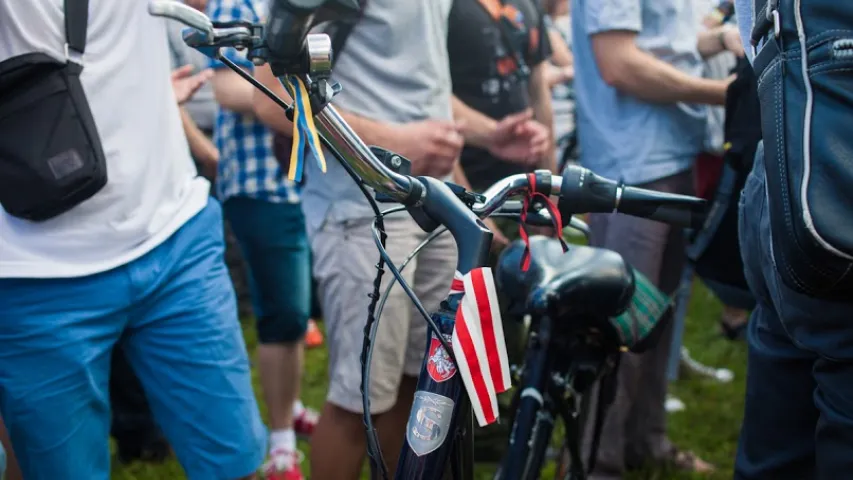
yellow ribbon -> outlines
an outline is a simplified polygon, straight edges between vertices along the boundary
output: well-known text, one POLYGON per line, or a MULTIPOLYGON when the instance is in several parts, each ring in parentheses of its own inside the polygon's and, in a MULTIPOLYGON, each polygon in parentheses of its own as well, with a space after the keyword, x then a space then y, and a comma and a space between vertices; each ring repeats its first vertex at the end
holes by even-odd
POLYGON ((283 84, 293 99, 293 140, 288 177, 292 181, 301 181, 302 177, 306 147, 310 150, 317 162, 322 172, 326 173, 326 164, 318 133, 315 126, 309 94, 303 81, 295 75, 289 75, 283 84))

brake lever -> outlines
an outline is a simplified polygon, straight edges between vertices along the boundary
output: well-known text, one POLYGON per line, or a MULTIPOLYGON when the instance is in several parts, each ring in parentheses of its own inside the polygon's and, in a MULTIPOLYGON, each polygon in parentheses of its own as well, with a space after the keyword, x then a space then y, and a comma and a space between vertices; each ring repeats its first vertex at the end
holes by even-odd
POLYGON ((168 18, 178 21, 202 33, 208 44, 212 42, 214 38, 214 26, 212 21, 203 13, 191 7, 177 1, 165 0, 152 0, 148 6, 148 11, 150 15, 168 18))

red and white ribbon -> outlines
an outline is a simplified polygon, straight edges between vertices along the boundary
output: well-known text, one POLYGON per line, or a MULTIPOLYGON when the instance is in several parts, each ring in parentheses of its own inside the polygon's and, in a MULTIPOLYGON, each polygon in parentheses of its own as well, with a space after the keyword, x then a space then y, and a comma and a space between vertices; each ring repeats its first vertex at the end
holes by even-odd
POLYGON ((451 287, 451 293, 463 293, 456 316, 456 322, 452 338, 452 344, 460 373, 479 425, 484 426, 495 422, 498 416, 497 394, 508 390, 511 385, 510 374, 505 341, 497 295, 491 269, 485 267, 476 269, 463 276, 457 271, 451 287))

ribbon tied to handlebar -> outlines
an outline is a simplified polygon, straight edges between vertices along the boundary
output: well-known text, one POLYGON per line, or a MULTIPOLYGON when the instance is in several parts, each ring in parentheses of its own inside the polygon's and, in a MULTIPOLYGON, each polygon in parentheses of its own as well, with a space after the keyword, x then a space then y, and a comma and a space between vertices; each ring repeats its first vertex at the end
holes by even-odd
POLYGON ((306 86, 302 79, 295 75, 289 75, 283 84, 293 99, 293 133, 291 154, 287 176, 289 180, 299 182, 302 178, 305 154, 307 148, 315 159, 322 172, 326 173, 326 164, 318 133, 315 126, 310 98, 306 86))
MULTIPOLYGON (((538 199, 543 202, 551 217, 555 231, 555 236, 560 242, 564 253, 568 251, 568 246, 562 237, 562 232, 563 226, 562 217, 558 208, 547 195, 537 190, 537 172, 528 173, 528 180, 529 186, 527 194, 523 201, 523 208, 520 217, 519 234, 525 244, 525 249, 522 256, 521 265, 521 269, 526 272, 529 268, 530 262, 530 247, 529 236, 526 227, 526 221, 527 215, 534 201, 538 199)), ((550 179, 550 173, 546 177, 542 177, 550 179)))
POLYGON ((485 426, 496 421, 498 416, 497 395, 509 389, 511 385, 510 372, 498 300, 491 269, 486 267, 473 270, 464 276, 457 271, 451 286, 451 294, 464 294, 457 309, 456 320, 451 343, 458 364, 457 366, 479 425, 485 426))

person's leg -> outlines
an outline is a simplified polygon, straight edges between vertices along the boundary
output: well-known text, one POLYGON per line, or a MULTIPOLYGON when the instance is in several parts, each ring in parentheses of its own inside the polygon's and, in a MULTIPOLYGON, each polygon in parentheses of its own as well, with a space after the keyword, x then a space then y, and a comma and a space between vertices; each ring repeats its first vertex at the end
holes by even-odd
MULTIPOLYGON (((622 355, 618 372, 616 397, 607 414, 603 427, 596 468, 599 478, 619 477, 624 469, 626 460, 633 465, 649 458, 659 458, 674 451, 666 438, 665 427, 666 368, 671 345, 672 325, 668 325, 655 347, 641 354, 626 353, 622 355)), ((610 249, 620 253, 627 262, 669 295, 673 294, 680 282, 684 254, 682 233, 665 224, 622 215, 607 215, 591 215, 592 242, 594 246, 610 249)), ((691 178, 688 171, 642 186, 660 191, 683 193, 689 190, 691 178)), ((588 424, 586 431, 587 444, 591 440, 592 426, 588 424)), ((694 467, 703 470, 708 466, 696 461, 694 467)))
MULTIPOLYGON (((329 219, 311 240, 315 275, 326 323, 330 381, 326 402, 312 440, 311 461, 312 478, 316 480, 349 480, 359 478, 366 450, 365 432, 362 420, 361 369, 361 354, 367 310, 375 276, 378 254, 370 229, 372 217, 338 223, 329 219)), ((386 415, 394 416, 402 379, 410 323, 408 298, 400 287, 395 287, 389 296, 380 319, 371 366, 369 393, 376 426, 383 439, 397 433, 384 427, 386 415)), ((401 262, 417 243, 409 219, 398 215, 384 220, 388 238, 386 249, 394 262, 401 262)), ((411 284, 418 262, 414 261, 402 273, 411 284)), ((392 277, 387 271, 383 275, 381 292, 388 285, 392 277)), ((388 459, 394 454, 384 447, 383 452, 388 459)))
POLYGON ((238 318, 235 295, 223 258, 222 213, 217 201, 211 199, 208 206, 174 235, 143 263, 136 264, 131 272, 137 297, 127 333, 125 351, 145 390, 152 410, 190 480, 251 478, 264 459, 266 435, 252 388, 249 362, 238 318))
POLYGON ((758 480, 769 479, 790 480, 815 478, 815 428, 819 415, 813 401, 815 385, 812 375, 815 355, 797 348, 791 341, 772 306, 760 300, 749 321, 747 335, 749 347, 744 417, 741 430, 734 477, 738 480, 758 480))
POLYGON ((257 359, 260 378, 270 422, 270 451, 292 456, 296 453, 296 435, 294 429, 294 406, 298 399, 303 367, 303 341, 310 310, 310 262, 303 215, 300 204, 276 203, 241 197, 227 199, 224 205, 226 215, 240 244, 249 267, 258 338, 257 359))
MULTIPOLYGON (((622 355, 616 382, 616 394, 608 409, 601 426, 600 441, 595 458, 595 468, 590 474, 591 479, 600 480, 612 478, 617 479, 621 477, 625 467, 625 427, 627 416, 632 404, 633 380, 638 377, 636 361, 629 355, 622 355)), ((595 418, 598 411, 602 406, 598 404, 600 383, 599 381, 585 394, 589 399, 588 417, 584 419, 583 432, 583 444, 584 460, 589 457, 595 430, 595 418)), ((590 245, 597 247, 603 247, 608 244, 609 233, 615 226, 611 224, 617 217, 613 214, 593 214, 589 216, 590 236, 590 245)))
POLYGON ((745 277, 757 303, 747 326, 748 355, 745 406, 735 466, 734 478, 738 480, 755 480, 772 478, 781 480, 815 478, 815 429, 819 416, 813 400, 816 385, 811 373, 817 356, 796 346, 783 324, 773 299, 778 291, 772 284, 773 266, 769 248, 770 227, 767 212, 763 162, 763 146, 759 145, 754 169, 747 179, 739 203, 739 238, 745 277))
POLYGON ((112 416, 111 435, 116 441, 118 460, 122 463, 129 463, 136 460, 157 462, 164 460, 169 454, 169 446, 155 422, 142 386, 126 358, 120 340, 114 348, 112 356, 109 387, 112 416))
MULTIPOLYGON (((639 382, 639 391, 636 404, 630 420, 637 428, 638 440, 642 441, 643 454, 654 460, 668 462, 675 462, 675 467, 689 470, 708 471, 710 466, 694 458, 692 454, 676 452, 669 440, 666 429, 667 417, 665 406, 668 381, 666 374, 668 366, 674 328, 671 324, 672 312, 670 312, 667 327, 657 345, 644 355, 644 364, 639 382)), ((667 227, 667 232, 665 236, 656 240, 662 248, 656 266, 641 263, 639 258, 627 259, 641 271, 658 269, 656 278, 650 277, 662 291, 671 296, 676 295, 682 280, 685 261, 685 242, 683 230, 679 228, 667 227)), ((692 193, 692 177, 689 171, 642 186, 646 188, 670 193, 687 194, 692 193)), ((650 244, 649 251, 657 251, 650 244)))
POLYGON ((131 300, 125 266, 110 271, 86 277, 66 279, 0 279, 0 360, 0 412, 12 442, 24 478, 38 480, 81 478, 107 480, 110 473, 108 444, 110 421, 108 385, 111 351, 127 321, 124 313, 131 300))

